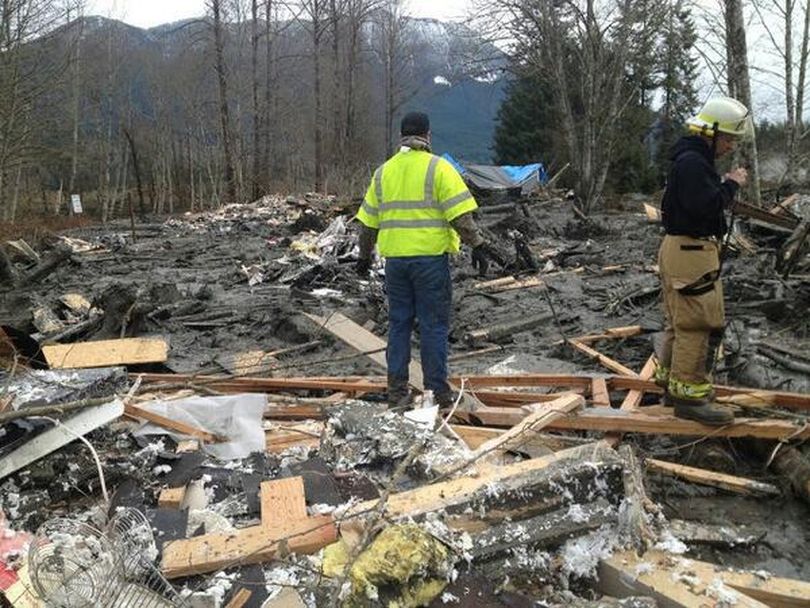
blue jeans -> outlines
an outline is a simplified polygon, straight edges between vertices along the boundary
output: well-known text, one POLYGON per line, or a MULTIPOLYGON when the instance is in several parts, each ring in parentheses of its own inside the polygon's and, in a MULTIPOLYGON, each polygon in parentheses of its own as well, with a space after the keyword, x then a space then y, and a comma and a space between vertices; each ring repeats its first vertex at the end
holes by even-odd
POLYGON ((411 352, 411 335, 415 319, 419 324, 421 361, 425 388, 439 395, 448 393, 448 341, 452 300, 452 288, 448 255, 392 258, 386 260, 385 276, 389 307, 389 332, 387 350, 387 363, 389 380, 407 381, 411 352))

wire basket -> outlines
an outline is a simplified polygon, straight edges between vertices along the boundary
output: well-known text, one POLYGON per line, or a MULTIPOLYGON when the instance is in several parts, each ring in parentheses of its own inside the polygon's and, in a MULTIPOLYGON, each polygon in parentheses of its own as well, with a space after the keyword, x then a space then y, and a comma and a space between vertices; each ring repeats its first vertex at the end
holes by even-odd
POLYGON ((32 542, 28 557, 32 583, 40 598, 46 601, 48 605, 60 608, 92 608, 102 605, 112 578, 116 570, 116 554, 110 542, 102 532, 88 525, 68 519, 55 519, 46 522, 39 528, 32 542))
POLYGON ((111 520, 105 532, 75 521, 64 519, 51 520, 42 525, 36 534, 29 554, 29 567, 34 588, 47 605, 54 608, 185 608, 187 604, 155 567, 154 563, 158 553, 150 524, 141 512, 133 509, 123 509, 111 520))

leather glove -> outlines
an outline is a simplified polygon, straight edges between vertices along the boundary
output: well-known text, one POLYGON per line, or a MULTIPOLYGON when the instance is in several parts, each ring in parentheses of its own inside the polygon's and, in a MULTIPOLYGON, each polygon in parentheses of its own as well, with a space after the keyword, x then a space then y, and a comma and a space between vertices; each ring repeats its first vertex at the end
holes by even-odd
POLYGON ((367 277, 372 265, 372 260, 365 258, 360 258, 357 262, 355 267, 357 274, 364 278, 367 277))
POLYGON ((489 262, 493 261, 502 267, 507 265, 506 261, 500 253, 489 243, 485 241, 473 249, 472 256, 473 267, 477 269, 480 275, 485 275, 489 267, 489 262))

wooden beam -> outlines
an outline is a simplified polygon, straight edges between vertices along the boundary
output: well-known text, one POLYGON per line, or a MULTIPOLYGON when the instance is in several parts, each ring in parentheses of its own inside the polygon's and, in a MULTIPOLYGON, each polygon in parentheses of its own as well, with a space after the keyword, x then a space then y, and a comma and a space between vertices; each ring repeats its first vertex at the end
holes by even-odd
POLYGON ((600 364, 609 369, 620 374, 636 377, 637 375, 633 370, 588 346, 575 340, 569 340, 568 342, 572 347, 593 359, 597 360, 600 364))
POLYGON ((577 337, 572 339, 580 343, 586 344, 604 339, 612 339, 632 337, 642 334, 643 330, 641 326, 636 325, 634 326, 627 326, 611 328, 606 329, 602 334, 590 334, 577 337))
POLYGON ((591 394, 591 401, 594 407, 611 407, 610 397, 607 385, 607 381, 601 377, 595 377, 592 379, 591 394))
POLYGON ((127 404, 124 409, 124 413, 131 418, 139 418, 163 427, 208 443, 216 443, 228 440, 227 439, 199 428, 144 409, 135 405, 127 404))
MULTIPOLYGON (((471 450, 475 450, 487 441, 500 436, 507 432, 505 429, 477 426, 450 424, 451 429, 459 435, 471 450)), ((591 440, 565 435, 556 435, 544 433, 536 433, 531 440, 533 447, 540 447, 555 452, 593 442, 591 440)), ((520 446, 524 448, 529 446, 520 446)))
MULTIPOLYGON (((480 498, 480 493, 486 493, 491 484, 497 484, 500 493, 521 492, 530 500, 531 496, 530 488, 539 483, 547 482, 551 476, 567 474, 569 468, 584 465, 597 469, 601 467, 620 468, 621 464, 617 454, 602 441, 556 452, 556 453, 503 466, 484 467, 475 477, 467 475, 447 481, 421 487, 391 495, 385 504, 385 512, 392 519, 418 517, 441 510, 448 512, 460 512, 480 498)), ((370 500, 355 505, 347 511, 345 518, 357 517, 373 512, 379 507, 379 500, 370 500)))
POLYGON ((783 201, 782 201, 772 207, 769 211, 771 214, 780 215, 786 211, 791 212, 788 208, 793 204, 799 199, 799 193, 795 193, 785 198, 783 201))
POLYGON ((182 502, 185 496, 186 490, 186 486, 162 489, 158 497, 158 506, 162 508, 175 509, 179 509, 182 502))
POLYGON ((262 526, 272 528, 273 526, 282 527, 285 522, 292 522, 307 518, 303 478, 299 477, 286 478, 262 482, 260 486, 261 498, 261 508, 262 526))
POLYGON ((127 338, 129 339, 111 340, 67 344, 43 345, 42 350, 50 368, 55 369, 106 367, 134 364, 157 363, 165 362, 168 358, 168 344, 163 338, 127 338))
POLYGON ((246 588, 242 588, 234 595, 228 603, 226 608, 243 608, 247 604, 250 599, 252 595, 252 591, 246 588))
POLYGON ((261 564, 281 557, 287 552, 303 554, 313 553, 337 540, 337 532, 331 516, 325 515, 294 521, 279 527, 252 526, 232 533, 210 534, 188 539, 167 542, 164 546, 161 568, 167 578, 172 579, 208 573, 240 565, 261 564))
MULTIPOLYGON (((631 389, 619 408, 626 411, 635 409, 640 405, 645 391, 641 390, 631 389)), ((642 380, 650 380, 653 376, 657 365, 655 356, 651 355, 648 359, 638 375, 642 380)))
MULTIPOLYGON (((333 335, 362 353, 367 353, 368 357, 383 367, 383 369, 387 369, 385 350, 386 346, 386 341, 368 331, 350 319, 339 313, 335 312, 326 317, 322 317, 308 313, 302 313, 308 318, 333 335)), ((409 364, 409 384, 419 390, 424 390, 424 381, 420 364, 412 360, 409 364)))
POLYGON ((701 577, 696 577, 686 564, 694 561, 678 558, 654 551, 648 551, 641 557, 630 551, 614 553, 611 557, 601 560, 599 564, 597 583, 599 591, 607 595, 622 598, 637 596, 653 597, 661 608, 703 608, 713 606, 732 605, 736 608, 768 608, 767 605, 735 590, 717 584, 713 578, 706 580, 701 577))
POLYGON ((646 459, 646 470, 662 473, 696 483, 722 489, 744 495, 781 495, 780 490, 772 484, 703 469, 679 464, 655 459, 646 459))
POLYGON ((520 422, 500 436, 491 438, 478 447, 471 456, 471 461, 475 461, 497 450, 507 450, 512 449, 531 438, 533 434, 547 426, 554 421, 584 406, 585 400, 581 395, 571 394, 549 402, 523 408, 531 413, 520 422))
MULTIPOLYGON (((651 408, 629 412, 604 408, 586 408, 576 413, 552 422, 548 427, 552 429, 630 433, 725 437, 753 437, 779 440, 791 437, 796 439, 810 437, 810 427, 799 427, 790 422, 779 419, 762 419, 738 418, 732 423, 722 427, 706 426, 696 422, 677 418, 670 414, 659 413, 651 408)), ((455 417, 490 426, 512 427, 525 417, 525 413, 515 408, 494 408, 485 406, 472 412, 457 411, 455 417)))

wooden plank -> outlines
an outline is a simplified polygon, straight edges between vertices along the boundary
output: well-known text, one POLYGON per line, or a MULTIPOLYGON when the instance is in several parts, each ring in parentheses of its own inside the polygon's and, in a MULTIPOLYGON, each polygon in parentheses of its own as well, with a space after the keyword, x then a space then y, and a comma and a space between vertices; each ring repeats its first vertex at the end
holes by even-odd
POLYGON ((180 440, 177 444, 175 451, 177 453, 186 453, 199 451, 200 447, 199 440, 195 439, 188 439, 184 440, 180 440))
MULTIPOLYGON (((476 493, 483 491, 492 484, 497 484, 499 491, 508 492, 517 488, 526 489, 529 479, 547 469, 559 472, 578 463, 587 463, 588 467, 611 466, 620 466, 618 455, 603 442, 595 442, 538 458, 534 458, 503 466, 494 466, 482 469, 476 477, 467 475, 447 481, 419 487, 389 496, 385 511, 389 518, 416 517, 441 510, 461 509, 475 499, 476 493)), ((356 504, 347 510, 345 518, 360 516, 374 511, 380 502, 376 499, 356 504)))
POLYGON ((325 515, 290 522, 278 527, 255 526, 225 534, 208 534, 193 538, 167 542, 164 546, 161 568, 167 578, 172 579, 217 571, 238 565, 262 564, 280 557, 287 553, 309 554, 314 553, 337 540, 337 530, 331 516, 325 515))
POLYGON ((661 210, 647 203, 643 203, 645 214, 647 217, 648 222, 656 223, 661 221, 661 210))
POLYGON ((103 426, 122 416, 124 412, 124 405, 121 401, 116 399, 106 404, 87 408, 64 420, 65 425, 55 426, 39 434, 22 445, 12 452, 0 458, 0 480, 5 477, 76 440, 76 434, 83 436, 91 431, 103 426))
POLYGON ((158 506, 162 508, 179 509, 186 492, 186 486, 162 489, 158 497, 158 506))
POLYGON ((565 387, 577 387, 588 389, 591 383, 591 377, 586 375, 537 374, 523 374, 519 375, 487 375, 483 376, 475 375, 460 376, 451 378, 454 383, 459 383, 463 377, 468 388, 497 387, 538 387, 542 386, 565 387))
POLYGON ((781 495, 780 490, 772 484, 727 474, 655 459, 646 459, 647 470, 659 472, 700 484, 718 488, 745 495, 781 495))
POLYGON ((500 436, 492 438, 480 445, 472 455, 471 460, 477 460, 496 450, 506 450, 513 449, 528 439, 535 433, 544 428, 554 421, 584 406, 585 400, 581 395, 571 394, 549 402, 523 408, 531 412, 527 417, 500 436))
POLYGON ((596 341, 606 339, 616 339, 636 336, 642 334, 643 330, 641 326, 636 325, 634 326, 625 326, 605 329, 603 333, 599 334, 589 334, 573 338, 576 342, 587 344, 596 341))
POLYGON ((763 576, 762 572, 752 572, 742 571, 725 568, 703 561, 690 559, 684 567, 693 572, 703 581, 711 582, 716 579, 722 580, 724 584, 740 592, 773 608, 810 608, 810 582, 772 576, 763 576))
POLYGON ((649 550, 641 557, 636 556, 634 552, 618 552, 610 557, 600 561, 597 582, 598 590, 607 595, 622 598, 637 596, 645 596, 654 598, 660 608, 703 608, 732 605, 736 608, 768 608, 768 606, 735 590, 729 589, 713 579, 706 580, 695 576, 686 564, 691 564, 693 560, 688 560, 649 550), (733 597, 733 603, 729 601, 733 597))
MULTIPOLYGON (((487 441, 503 435, 506 431, 505 429, 477 426, 450 424, 451 429, 459 435, 471 450, 476 450, 487 441)), ((542 433, 537 433, 532 438, 533 448, 541 447, 554 452, 589 443, 593 441, 567 435, 557 435, 542 433)), ((521 446, 524 448, 529 446, 521 446)))
MULTIPOLYGON (((766 406, 770 404, 793 409, 810 410, 810 394, 804 394, 744 387, 735 387, 715 384, 714 389, 719 397, 724 397, 738 395, 752 395, 754 399, 758 395, 768 397, 761 405, 766 406)), ((648 392, 660 393, 664 391, 652 381, 639 378, 620 375, 608 377, 609 386, 617 390, 628 389, 639 389, 648 392)))
POLYGON ((252 591, 246 588, 242 588, 235 594, 227 604, 226 608, 244 608, 244 607, 250 599, 252 595, 252 591))
MULTIPOLYGON (((631 389, 619 408, 627 411, 636 409, 640 404, 644 394, 644 390, 639 390, 631 389)), ((642 380, 648 380, 652 378, 656 368, 656 359, 654 355, 651 355, 638 375, 642 380)))
MULTIPOLYGON (((369 353, 367 356, 387 370, 385 349, 387 345, 385 340, 373 334, 340 313, 332 313, 327 318, 308 313, 302 313, 308 318, 346 343, 362 353, 369 353)), ((420 364, 412 360, 409 364, 409 384, 420 391, 424 389, 424 381, 420 364)))
POLYGON ((295 446, 313 448, 319 446, 320 440, 320 435, 323 431, 323 427, 322 423, 304 423, 302 424, 295 424, 271 429, 265 433, 266 443, 266 452, 278 454, 285 451, 290 448, 295 446))
POLYGON ((738 216, 746 217, 757 220, 789 230, 794 230, 799 224, 799 220, 789 216, 775 214, 763 209, 737 200, 733 208, 733 212, 738 216))
POLYGON ((167 429, 175 431, 181 434, 189 436, 208 443, 216 443, 228 440, 227 439, 199 428, 144 409, 134 405, 129 404, 125 406, 125 414, 130 417, 142 419, 161 426, 167 429))
POLYGON ((638 375, 629 368, 590 347, 575 340, 569 340, 568 343, 577 350, 593 359, 597 360, 600 364, 609 369, 620 374, 636 377, 638 375))
POLYGON ((278 364, 277 359, 270 353, 260 350, 252 350, 216 358, 217 363, 230 373, 239 376, 260 376, 269 374, 273 367, 278 364))
POLYGON ((771 214, 780 215, 786 212, 791 210, 787 209, 799 199, 799 193, 795 193, 785 198, 783 201, 782 201, 774 206, 769 210, 771 214))
POLYGON ((611 405, 607 382, 603 377, 595 377, 592 379, 591 394, 591 399, 593 406, 600 407, 610 407, 611 405))
POLYGON ((303 477, 286 478, 262 482, 260 488, 262 526, 269 527, 282 527, 285 523, 300 520, 307 518, 303 477))
POLYGON ((167 362, 168 356, 168 344, 163 338, 128 338, 117 340, 108 340, 67 344, 45 345, 42 349, 49 366, 53 369, 88 368, 116 366, 134 364, 157 363, 167 362))
MULTIPOLYGON (((754 437, 768 439, 804 438, 810 436, 810 427, 799 427, 790 422, 779 419, 766 419, 738 418, 731 424, 721 427, 706 426, 696 422, 677 418, 670 414, 658 413, 643 413, 653 411, 653 407, 633 412, 628 412, 606 408, 586 408, 576 413, 549 423, 549 428, 560 430, 581 430, 609 432, 727 437, 754 437)), ((456 411, 456 417, 490 426, 512 427, 525 417, 525 413, 515 408, 495 408, 486 406, 473 412, 456 411)))

